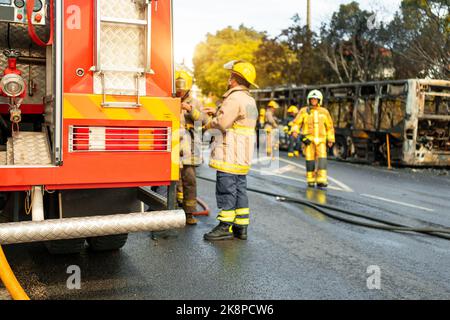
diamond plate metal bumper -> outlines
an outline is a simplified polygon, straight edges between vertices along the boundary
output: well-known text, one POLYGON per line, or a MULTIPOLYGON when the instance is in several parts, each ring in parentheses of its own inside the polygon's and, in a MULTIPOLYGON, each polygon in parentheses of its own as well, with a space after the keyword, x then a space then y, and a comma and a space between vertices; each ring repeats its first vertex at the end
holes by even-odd
POLYGON ((42 241, 70 239, 120 234, 133 232, 160 231, 185 227, 185 214, 183 210, 170 210, 168 211, 158 211, 139 213, 121 214, 105 216, 100 216, 77 218, 55 219, 38 222, 20 222, 0 224, 0 245, 7 244, 24 243, 42 241))

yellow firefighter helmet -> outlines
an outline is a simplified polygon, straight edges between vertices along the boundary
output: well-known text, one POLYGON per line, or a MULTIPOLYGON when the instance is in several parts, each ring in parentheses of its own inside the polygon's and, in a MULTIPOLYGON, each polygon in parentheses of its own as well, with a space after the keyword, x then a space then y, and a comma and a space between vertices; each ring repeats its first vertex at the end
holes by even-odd
POLYGON ((288 113, 292 113, 297 114, 299 110, 298 109, 296 106, 293 105, 289 107, 287 111, 288 113))
POLYGON ((260 108, 259 113, 259 123, 262 125, 264 125, 265 120, 266 110, 265 108, 260 108))
POLYGON ((280 107, 278 103, 275 101, 273 100, 268 103, 268 108, 270 108, 279 109, 280 107))
POLYGON ((256 71, 255 67, 251 63, 240 60, 234 60, 229 62, 224 65, 224 68, 231 71, 231 72, 235 73, 252 85, 257 88, 259 88, 257 84, 255 83, 256 77, 256 71))
POLYGON ((319 100, 319 105, 322 105, 323 101, 323 94, 318 90, 313 90, 308 94, 307 101, 309 105, 311 99, 315 99, 314 98, 319 100))
POLYGON ((179 90, 188 91, 192 89, 193 83, 193 78, 187 71, 183 70, 177 70, 175 73, 175 79, 176 89, 179 90))

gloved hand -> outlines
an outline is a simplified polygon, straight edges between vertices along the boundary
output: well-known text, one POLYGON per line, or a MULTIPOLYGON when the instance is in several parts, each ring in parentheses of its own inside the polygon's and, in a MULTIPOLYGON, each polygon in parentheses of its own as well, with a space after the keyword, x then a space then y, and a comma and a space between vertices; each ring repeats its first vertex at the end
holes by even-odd
POLYGON ((289 131, 289 127, 288 126, 284 126, 283 131, 286 133, 290 132, 289 131))
POLYGON ((308 146, 312 143, 312 141, 305 137, 306 138, 302 138, 304 139, 302 140, 305 145, 308 146))

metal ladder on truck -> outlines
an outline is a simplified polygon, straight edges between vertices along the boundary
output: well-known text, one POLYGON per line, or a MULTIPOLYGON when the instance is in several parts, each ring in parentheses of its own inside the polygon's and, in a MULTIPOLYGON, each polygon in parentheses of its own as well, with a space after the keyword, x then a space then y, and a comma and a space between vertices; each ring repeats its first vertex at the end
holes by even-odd
POLYGON ((151 16, 152 0, 95 0, 95 48, 94 60, 95 64, 90 70, 94 71, 94 92, 102 95, 102 101, 101 106, 105 108, 141 108, 140 97, 145 94, 145 84, 146 74, 155 74, 151 68, 151 16), (108 94, 114 95, 135 96, 135 100, 131 102, 107 101, 108 94), (142 39, 145 44, 145 56, 141 59, 135 59, 134 65, 123 65, 129 61, 128 57, 141 53, 142 39), (107 88, 109 78, 113 79, 120 88, 107 88), (130 76, 134 77, 134 88, 130 88, 130 76), (119 54, 128 56, 121 59, 114 59, 119 54), (107 92, 110 90, 122 90, 118 93, 107 92), (125 36, 115 39, 117 33, 125 36), (101 91, 95 89, 101 86, 101 91), (118 18, 117 13, 123 16, 118 18))

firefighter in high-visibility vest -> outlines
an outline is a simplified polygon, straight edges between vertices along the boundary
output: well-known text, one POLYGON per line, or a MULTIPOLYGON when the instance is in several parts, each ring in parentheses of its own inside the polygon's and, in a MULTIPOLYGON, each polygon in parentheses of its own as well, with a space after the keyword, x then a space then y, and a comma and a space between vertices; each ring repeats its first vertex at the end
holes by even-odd
POLYGON ((177 185, 177 198, 178 202, 182 207, 186 214, 186 224, 191 225, 195 225, 198 221, 192 216, 197 210, 197 196, 196 173, 196 167, 202 164, 201 151, 201 124, 204 116, 202 113, 202 107, 199 101, 193 98, 191 94, 193 79, 189 73, 183 70, 178 70, 175 75, 176 91, 177 97, 181 98, 182 106, 182 113, 180 119, 180 180, 177 185))
POLYGON ((293 156, 299 157, 300 155, 301 148, 300 131, 299 126, 294 123, 294 121, 299 111, 296 106, 293 105, 288 108, 287 112, 287 116, 285 122, 284 132, 288 137, 288 157, 295 157, 293 156))
POLYGON ((308 106, 302 108, 294 121, 300 128, 302 135, 302 140, 305 145, 305 149, 306 167, 307 171, 306 176, 308 187, 315 187, 316 183, 319 188, 325 188, 328 186, 327 169, 327 146, 331 148, 335 141, 335 136, 333 122, 328 110, 322 107, 323 99, 322 93, 318 90, 314 90, 309 93, 307 98, 308 106), (317 170, 316 167, 316 159, 317 161, 317 170))
POLYGON ((275 111, 279 109, 280 107, 277 102, 272 100, 267 106, 267 109, 265 115, 265 126, 264 128, 266 132, 266 152, 267 156, 272 157, 273 155, 273 151, 276 146, 274 142, 274 138, 275 130, 278 129, 278 120, 276 116, 274 115, 275 111))
POLYGON ((219 224, 211 231, 203 236, 210 241, 232 239, 236 237, 243 240, 247 240, 247 230, 250 220, 249 200, 247 194, 247 181, 246 177, 250 169, 256 140, 255 131, 258 116, 258 112, 255 100, 250 94, 249 89, 251 85, 255 86, 256 72, 253 64, 243 61, 232 61, 223 66, 232 73, 228 81, 229 89, 223 96, 224 100, 216 114, 204 128, 213 129, 214 139, 209 166, 217 171, 216 179, 216 194, 217 206, 220 211, 218 216, 219 224))

